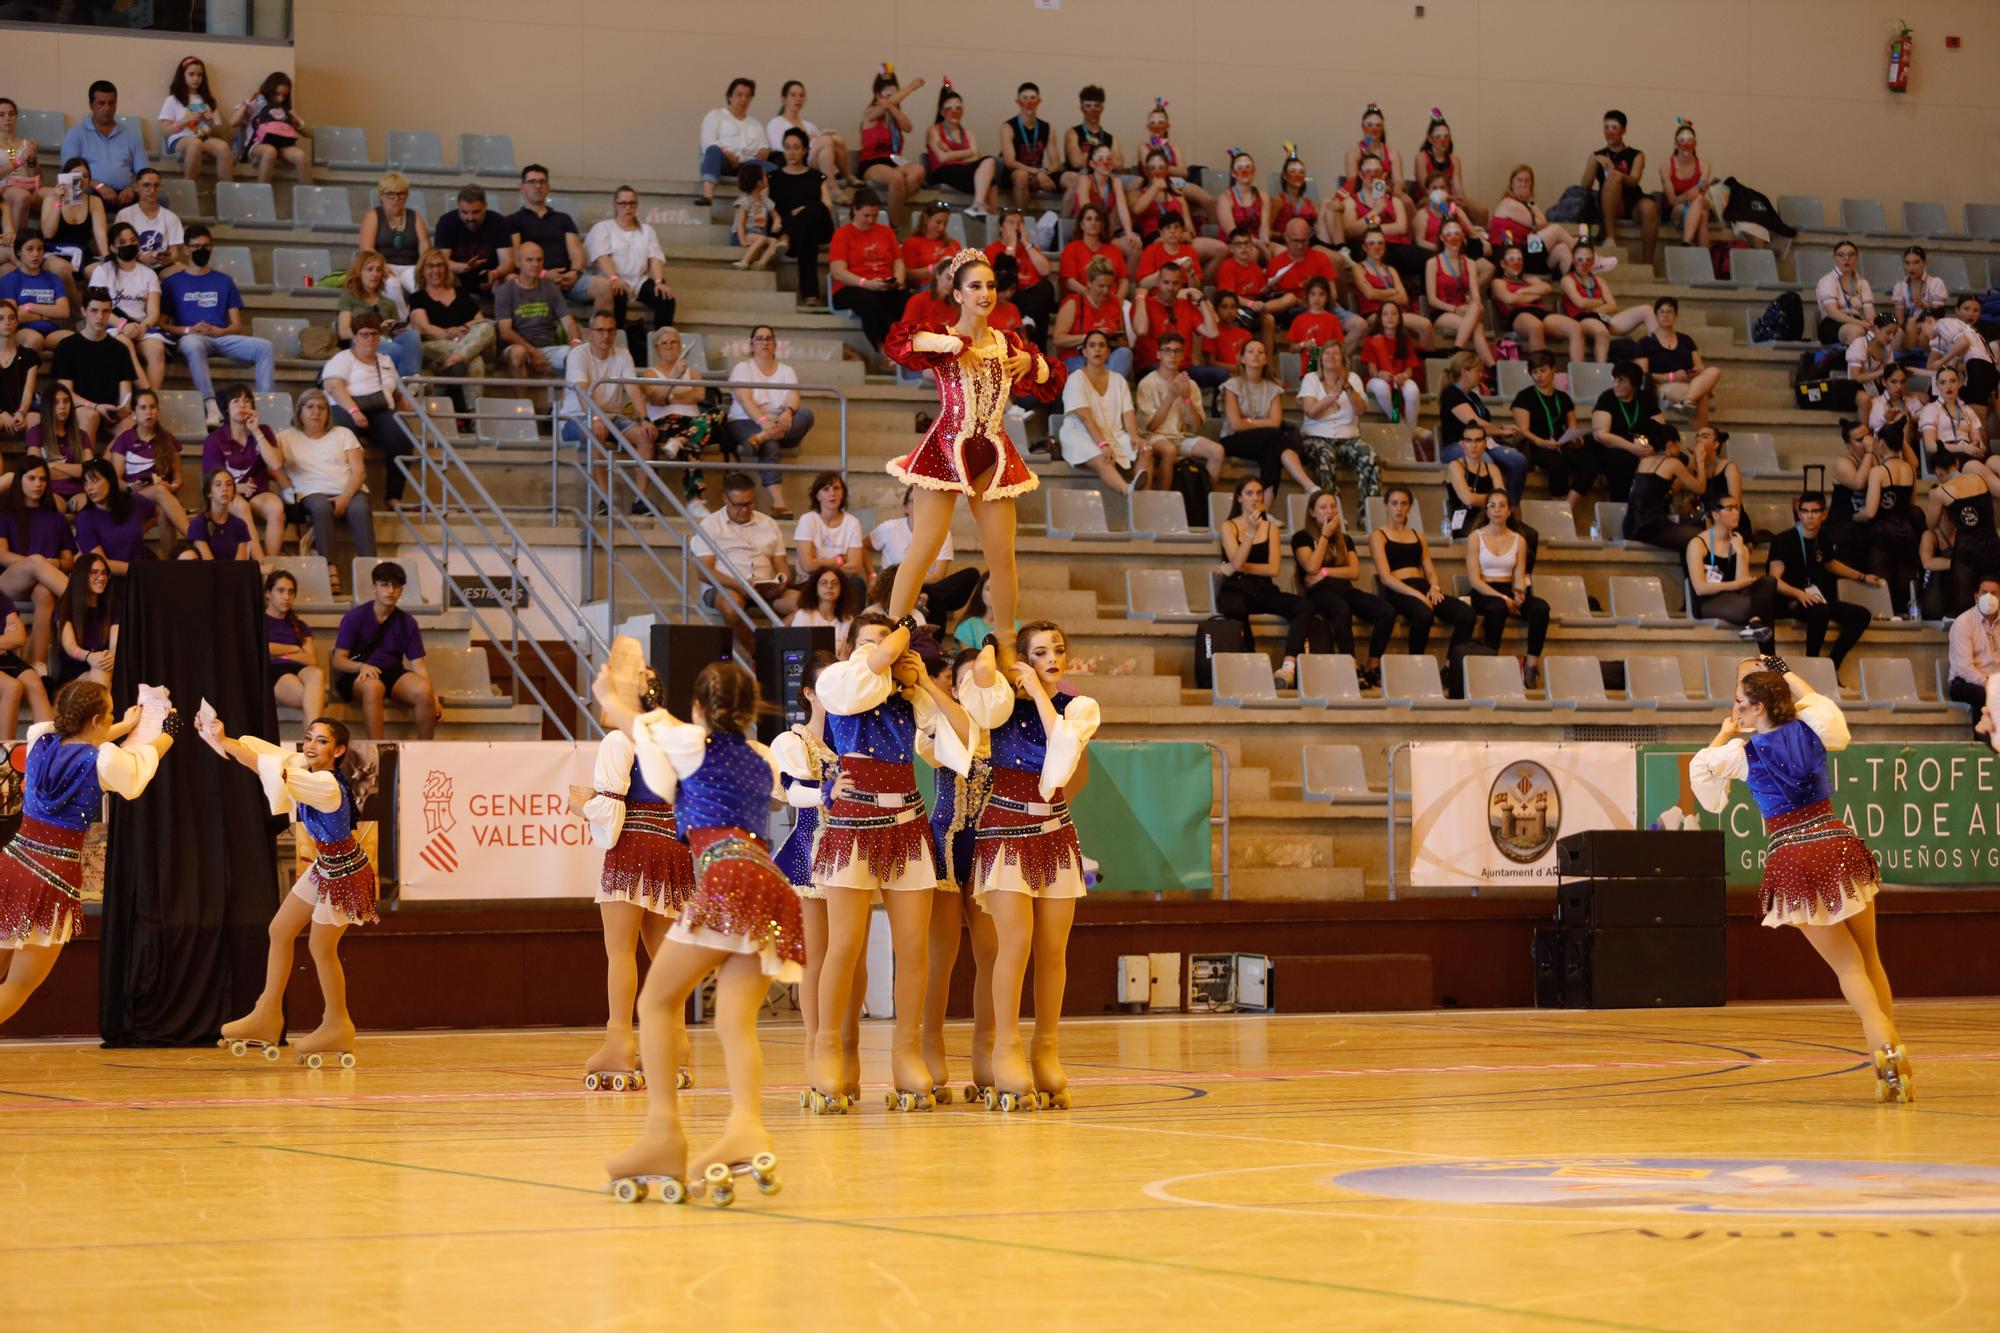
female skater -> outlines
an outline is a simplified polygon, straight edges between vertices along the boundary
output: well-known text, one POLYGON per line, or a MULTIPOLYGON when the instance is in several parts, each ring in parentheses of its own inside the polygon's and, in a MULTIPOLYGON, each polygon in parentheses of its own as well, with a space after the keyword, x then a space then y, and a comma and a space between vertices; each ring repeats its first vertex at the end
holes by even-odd
POLYGON ((1066 634, 1054 622, 1036 621, 1023 626, 1017 636, 1018 661, 1012 672, 1019 696, 1007 709, 992 709, 984 696, 971 701, 968 710, 991 726, 992 790, 979 817, 975 838, 974 899, 992 918, 998 948, 993 967, 993 1084, 984 1091, 988 1110, 1067 1109, 1071 1101, 1059 1056, 1057 1030, 1066 982, 1066 950, 1076 902, 1084 893, 1082 856, 1066 800, 1073 777, 1080 790, 1084 750, 1101 721, 1098 702, 1060 689, 1067 662, 1066 634), (1031 950, 1035 965, 1035 1019, 1032 1045, 1024 1057, 1019 1027, 1022 986, 1031 950))
POLYGON ((846 1071, 856 1057, 843 1048, 834 1019, 847 1013, 855 964, 864 946, 872 902, 879 891, 889 918, 896 963, 891 1106, 905 1111, 932 1108, 930 1073, 920 1054, 919 1032, 926 984, 927 942, 936 878, 931 832, 911 764, 916 756, 963 775, 970 767, 969 724, 959 704, 931 678, 909 645, 910 631, 878 614, 863 613, 850 626, 846 660, 825 668, 816 681, 831 749, 840 756, 841 789, 825 810, 814 854, 813 881, 826 896, 827 942, 818 995, 820 1022, 810 1064, 809 1109, 821 1113, 847 1110, 846 1071))
POLYGON ((137 706, 114 723, 108 689, 91 681, 75 681, 63 688, 56 698, 54 722, 37 723, 29 730, 22 823, 0 854, 0 950, 13 951, 0 988, 0 1025, 13 1016, 48 975, 62 949, 81 924, 82 848, 87 827, 100 816, 105 789, 132 800, 145 790, 173 739, 164 733, 144 745, 117 745, 140 721, 137 706))
POLYGON ((1840 708, 1786 669, 1781 659, 1764 657, 1762 668, 1739 676, 1733 707, 1711 745, 1694 756, 1688 773, 1694 796, 1712 814, 1726 808, 1731 781, 1745 781, 1758 805, 1770 840, 1759 903, 1765 926, 1796 925, 1834 971, 1847 1002, 1859 1013, 1877 1074, 1877 1100, 1911 1101, 1914 1093, 1909 1062, 1893 1023, 1891 990, 1877 950, 1873 899, 1879 888, 1877 869, 1868 847, 1832 810, 1827 751, 1845 749, 1850 736, 1840 708))
POLYGON ((377 881, 374 869, 355 839, 356 802, 339 763, 349 750, 349 731, 341 722, 319 717, 308 726, 298 754, 253 736, 228 737, 219 718, 211 723, 207 738, 218 751, 257 774, 273 815, 295 814, 314 844, 315 858, 284 899, 268 928, 270 945, 264 989, 250 1013, 221 1027, 222 1042, 238 1055, 257 1047, 274 1061, 284 1031, 283 1000, 298 933, 310 923, 309 945, 325 1005, 320 1027, 292 1043, 308 1066, 318 1068, 325 1054, 338 1052, 341 1067, 352 1068, 356 1032, 347 1004, 345 973, 337 949, 348 926, 376 922, 377 881))
MULTIPOLYGON (((606 734, 597 751, 592 794, 582 808, 594 843, 605 849, 598 901, 607 957, 608 1017, 604 1042, 587 1061, 583 1084, 587 1089, 644 1090, 645 1079, 638 1063, 632 1014, 638 988, 635 946, 643 942, 649 959, 657 956, 668 926, 695 893, 694 867, 687 845, 677 836, 673 803, 648 785, 638 763, 633 738, 605 716, 606 734)), ((644 669, 635 697, 621 698, 618 716, 632 716, 658 708, 662 699, 657 676, 644 669)), ((685 1034, 677 1052, 677 1087, 691 1087, 685 1034)))
MULTIPOLYGON (((939 768, 931 822, 938 878, 938 895, 933 900, 929 941, 929 971, 921 1036, 924 1060, 931 1073, 933 1097, 942 1105, 953 1101, 943 1034, 951 980, 960 946, 961 923, 971 928, 975 966, 972 1083, 965 1088, 968 1103, 991 1085, 992 1006, 990 981, 997 944, 990 915, 975 906, 967 911, 972 882, 974 832, 993 780, 985 730, 974 724, 968 738, 972 761, 965 775, 939 768)), ((977 691, 995 691, 996 707, 1012 697, 995 667, 995 650, 990 639, 984 648, 962 650, 948 667, 953 697, 963 702, 977 691)))
MULTIPOLYGON (((772 862, 763 835, 779 782, 770 754, 748 737, 760 707, 756 679, 731 662, 714 662, 704 667, 692 686, 691 721, 684 724, 660 708, 626 720, 645 782, 653 791, 676 803, 676 821, 696 860, 698 886, 669 932, 638 999, 643 1064, 666 1069, 683 1039, 684 1001, 706 974, 719 968, 715 1015, 731 1092, 730 1113, 719 1138, 689 1165, 676 1088, 664 1080, 648 1084, 648 1116, 638 1141, 606 1163, 617 1198, 636 1203, 658 1182, 664 1202, 682 1202, 687 1196, 685 1181, 698 1177, 719 1206, 732 1202, 736 1175, 751 1174, 764 1193, 776 1193, 775 1159, 760 1108, 763 1063, 755 1023, 771 982, 801 979, 804 951, 798 899, 772 862)), ((612 702, 610 716, 616 718, 624 705, 612 702)), ((600 676, 600 704, 609 698, 600 676)))
POLYGON ((889 615, 908 629, 924 578, 949 533, 958 494, 966 495, 992 575, 997 624, 1013 624, 1017 595, 1014 498, 1039 484, 1006 434, 1003 418, 1012 396, 1027 396, 1048 404, 1061 396, 1065 372, 1016 333, 991 329, 987 321, 999 299, 992 266, 983 251, 964 248, 948 262, 948 303, 957 314, 949 331, 928 331, 906 322, 891 328, 884 353, 909 371, 935 373, 941 408, 922 441, 909 454, 888 464, 889 474, 915 487, 910 548, 897 570, 889 608, 889 615))

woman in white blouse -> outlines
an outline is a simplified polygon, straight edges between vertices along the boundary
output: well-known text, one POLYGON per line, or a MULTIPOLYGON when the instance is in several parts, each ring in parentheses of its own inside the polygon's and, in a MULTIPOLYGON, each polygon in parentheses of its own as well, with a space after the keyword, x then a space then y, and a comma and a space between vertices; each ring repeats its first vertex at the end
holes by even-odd
POLYGON ((283 470, 290 483, 290 501, 305 508, 312 526, 315 551, 334 568, 335 524, 344 519, 352 535, 357 556, 376 555, 373 519, 366 490, 364 457, 358 440, 348 427, 332 425, 328 396, 317 388, 303 392, 295 408, 293 425, 279 433, 277 439, 283 470))
POLYGON ((809 136, 808 163, 832 181, 849 188, 860 183, 853 173, 848 149, 842 137, 836 132, 824 130, 803 117, 807 89, 800 80, 787 80, 781 90, 782 110, 766 124, 766 137, 774 163, 783 164, 781 148, 787 130, 797 128, 809 136))
POLYGON ((1111 492, 1128 496, 1150 482, 1152 451, 1150 442, 1139 438, 1135 404, 1127 380, 1109 369, 1110 341, 1101 329, 1088 333, 1081 348, 1085 366, 1070 376, 1063 389, 1064 420, 1058 438, 1064 460, 1074 467, 1094 472, 1111 492))
POLYGON ((832 570, 853 586, 854 605, 859 607, 874 574, 867 544, 858 519, 847 511, 847 488, 839 473, 827 470, 814 476, 809 492, 812 508, 798 518, 794 533, 801 587, 811 587, 819 574, 832 570))

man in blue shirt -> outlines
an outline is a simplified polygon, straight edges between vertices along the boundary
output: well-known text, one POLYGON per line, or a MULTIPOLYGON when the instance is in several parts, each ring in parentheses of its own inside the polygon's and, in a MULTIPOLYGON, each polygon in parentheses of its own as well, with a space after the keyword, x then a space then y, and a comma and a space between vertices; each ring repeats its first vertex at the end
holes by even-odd
POLYGON ((148 166, 147 153, 139 133, 117 122, 118 91, 112 82, 101 80, 89 85, 90 119, 69 129, 62 142, 61 160, 82 156, 89 165, 92 183, 108 209, 117 209, 134 202, 137 196, 134 184, 137 174, 148 166))
POLYGON ((177 350, 188 363, 191 380, 204 399, 209 427, 213 428, 222 422, 208 365, 211 354, 252 363, 257 393, 270 392, 274 379, 274 346, 265 338, 244 335, 244 302, 231 275, 211 269, 212 233, 204 224, 187 227, 188 263, 162 280, 161 323, 165 331, 178 339, 177 350))

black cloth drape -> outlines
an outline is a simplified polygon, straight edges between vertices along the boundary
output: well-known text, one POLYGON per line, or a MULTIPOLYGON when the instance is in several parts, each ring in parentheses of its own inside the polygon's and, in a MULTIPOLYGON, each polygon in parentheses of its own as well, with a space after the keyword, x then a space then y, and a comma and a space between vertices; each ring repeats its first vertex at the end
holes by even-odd
POLYGON ((253 773, 219 757, 193 734, 191 723, 204 697, 214 705, 229 732, 277 737, 276 707, 266 667, 260 570, 253 562, 134 562, 127 583, 113 684, 114 705, 121 711, 134 702, 139 683, 166 685, 188 725, 138 801, 111 798, 100 971, 100 1028, 105 1046, 168 1046, 213 1043, 222 1023, 249 1010, 262 987, 268 921, 278 905, 277 869, 268 809, 253 773))

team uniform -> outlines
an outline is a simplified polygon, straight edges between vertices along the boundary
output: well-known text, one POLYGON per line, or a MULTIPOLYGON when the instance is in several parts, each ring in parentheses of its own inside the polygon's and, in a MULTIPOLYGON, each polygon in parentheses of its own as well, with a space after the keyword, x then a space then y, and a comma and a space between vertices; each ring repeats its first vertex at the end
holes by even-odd
POLYGON ((129 799, 140 796, 158 769, 159 753, 151 746, 129 748, 107 742, 94 747, 62 739, 48 722, 30 727, 24 777, 23 818, 19 829, 0 853, 0 949, 58 946, 72 938, 82 922, 83 848, 87 828, 101 817, 106 790, 129 799))
POLYGON ((824 890, 813 885, 812 869, 814 848, 820 825, 824 783, 835 774, 839 757, 804 725, 795 725, 772 742, 771 753, 779 768, 781 788, 786 802, 795 812, 795 823, 774 861, 792 887, 802 898, 824 899, 824 890))
POLYGON ((677 834, 675 805, 648 784, 638 762, 635 741, 624 731, 611 731, 599 745, 593 776, 593 795, 584 803, 583 812, 593 843, 605 849, 597 903, 628 902, 669 918, 675 917, 693 896, 696 888, 693 861, 688 847, 677 834))
POLYGON ((993 892, 1017 892, 1039 897, 1082 897, 1085 892, 1081 851, 1063 788, 1072 776, 1101 720, 1096 700, 1060 692, 1049 701, 1060 716, 1052 731, 1045 729, 1034 700, 1012 699, 1011 708, 994 707, 995 700, 977 697, 966 705, 975 720, 992 720, 990 735, 992 786, 976 819, 972 893, 977 900, 993 892))
POLYGON ((1005 432, 1005 414, 1011 398, 1020 394, 1046 404, 1059 398, 1065 377, 1062 365, 1049 360, 1016 333, 989 329, 980 344, 953 351, 961 341, 955 334, 928 331, 905 322, 891 328, 883 350, 892 361, 913 372, 933 371, 939 387, 940 411, 920 443, 909 454, 886 465, 891 476, 906 484, 973 495, 972 481, 991 467, 992 475, 980 499, 991 500, 1014 497, 1034 489, 1039 484, 1005 432), (1032 359, 1030 374, 1011 382, 1005 370, 1005 358, 1023 352, 1032 359))
POLYGON ((257 774, 273 815, 293 814, 311 838, 317 855, 291 888, 293 896, 312 904, 314 924, 347 925, 376 923, 378 888, 375 872, 355 838, 356 805, 350 786, 335 770, 312 771, 305 756, 252 736, 235 738, 257 757, 257 774))

